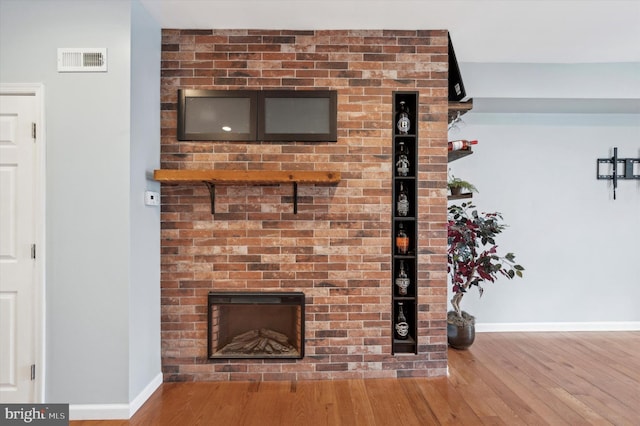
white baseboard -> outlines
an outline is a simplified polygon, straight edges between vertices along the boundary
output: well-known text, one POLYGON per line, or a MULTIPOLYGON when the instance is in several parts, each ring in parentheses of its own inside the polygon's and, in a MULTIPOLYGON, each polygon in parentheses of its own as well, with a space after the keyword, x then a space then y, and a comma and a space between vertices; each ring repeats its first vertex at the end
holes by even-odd
POLYGON ((163 382, 163 373, 159 373, 139 394, 134 400, 130 402, 129 407, 129 418, 131 418, 160 386, 163 382))
POLYGON ((140 393, 137 397, 132 400, 129 404, 70 404, 69 409, 69 414, 70 420, 126 420, 131 418, 137 411, 148 399, 163 382, 163 376, 160 372, 140 393))
POLYGON ((640 322, 545 322, 541 323, 476 323, 476 332, 541 332, 564 331, 640 331, 640 322))

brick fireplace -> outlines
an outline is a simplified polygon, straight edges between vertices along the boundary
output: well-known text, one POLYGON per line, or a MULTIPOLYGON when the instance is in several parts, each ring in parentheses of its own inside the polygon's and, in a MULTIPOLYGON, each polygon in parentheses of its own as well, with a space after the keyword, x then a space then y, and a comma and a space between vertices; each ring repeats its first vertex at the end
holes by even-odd
POLYGON ((447 32, 443 30, 398 31, 380 30, 279 31, 275 30, 163 30, 161 95, 162 111, 161 168, 169 169, 268 170, 339 170, 343 180, 334 186, 301 185, 298 190, 298 213, 292 213, 290 185, 241 185, 216 187, 215 215, 211 211, 209 191, 205 185, 162 185, 162 277, 162 361, 165 381, 291 380, 420 376, 438 376, 446 374, 446 293, 447 63, 447 32), (240 89, 329 89, 338 91, 338 142, 186 142, 176 140, 178 88, 231 90, 240 89), (392 91, 413 90, 420 92, 418 172, 419 185, 418 294, 418 354, 391 355, 392 328, 391 317, 392 91), (213 291, 301 292, 305 294, 305 353, 303 359, 209 359, 207 343, 208 294, 213 291))

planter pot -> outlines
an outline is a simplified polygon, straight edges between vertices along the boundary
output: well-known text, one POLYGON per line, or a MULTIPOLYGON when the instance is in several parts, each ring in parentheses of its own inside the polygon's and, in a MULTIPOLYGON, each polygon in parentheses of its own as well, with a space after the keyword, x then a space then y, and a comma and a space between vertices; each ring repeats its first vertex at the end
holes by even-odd
POLYGON ((450 188, 451 195, 460 195, 462 192, 462 188, 460 187, 450 187, 449 190, 450 188))
POLYGON ((474 341, 475 337, 475 324, 458 325, 449 323, 448 322, 447 327, 448 342, 450 346, 456 349, 466 349, 470 347, 474 341))

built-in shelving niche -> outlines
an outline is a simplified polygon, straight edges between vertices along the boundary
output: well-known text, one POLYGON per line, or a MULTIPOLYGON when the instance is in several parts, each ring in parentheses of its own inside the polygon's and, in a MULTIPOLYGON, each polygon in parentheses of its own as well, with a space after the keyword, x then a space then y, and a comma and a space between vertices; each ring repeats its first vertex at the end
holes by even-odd
POLYGON ((392 196, 393 210, 392 237, 392 280, 391 284, 392 292, 392 354, 417 354, 418 350, 417 339, 417 314, 418 310, 417 299, 418 294, 417 289, 418 264, 417 260, 418 214, 417 194, 418 190, 418 135, 417 116, 419 101, 418 92, 394 92, 392 97, 393 101, 393 116, 392 120, 393 132, 393 192, 392 196), (406 339, 399 338, 396 328, 401 303, 408 327, 408 335, 406 339), (409 239, 408 253, 399 253, 396 243, 396 239, 401 225, 409 239), (400 288, 395 284, 403 263, 409 283, 406 294, 400 294, 400 288), (408 111, 408 117, 410 124, 406 133, 402 132, 398 126, 399 114, 401 110, 401 102, 408 111), (398 210, 398 198, 402 190, 406 191, 407 198, 409 205, 406 215, 402 215, 398 210), (409 164, 405 173, 398 173, 398 167, 401 155, 406 155, 409 164))

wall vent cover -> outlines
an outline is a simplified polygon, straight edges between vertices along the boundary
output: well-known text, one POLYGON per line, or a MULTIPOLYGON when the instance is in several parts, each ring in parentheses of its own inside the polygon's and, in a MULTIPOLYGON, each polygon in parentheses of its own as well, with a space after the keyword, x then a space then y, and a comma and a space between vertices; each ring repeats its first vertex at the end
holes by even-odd
POLYGON ((107 72, 107 48, 58 48, 57 62, 58 66, 58 72, 107 72))

